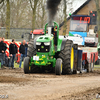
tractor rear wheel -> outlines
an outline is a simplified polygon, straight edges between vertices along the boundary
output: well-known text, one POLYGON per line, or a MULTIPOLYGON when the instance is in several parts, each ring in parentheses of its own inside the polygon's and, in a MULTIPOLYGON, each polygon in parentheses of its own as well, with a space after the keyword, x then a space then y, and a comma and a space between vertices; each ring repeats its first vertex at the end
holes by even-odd
POLYGON ((61 75, 62 73, 62 60, 63 59, 59 58, 56 60, 55 73, 57 75, 61 75))
POLYGON ((34 47, 34 40, 31 40, 28 44, 27 57, 29 57, 30 60, 32 56, 36 54, 36 49, 34 47))
POLYGON ((62 74, 72 74, 73 73, 74 61, 74 52, 73 41, 69 40, 67 40, 65 45, 64 49, 60 52, 59 57, 60 58, 62 59, 63 69, 62 67, 63 71, 62 69, 62 74))
POLYGON ((24 60, 23 69, 24 67, 24 73, 27 74, 29 73, 31 69, 30 70, 29 63, 29 57, 25 57, 24 60))

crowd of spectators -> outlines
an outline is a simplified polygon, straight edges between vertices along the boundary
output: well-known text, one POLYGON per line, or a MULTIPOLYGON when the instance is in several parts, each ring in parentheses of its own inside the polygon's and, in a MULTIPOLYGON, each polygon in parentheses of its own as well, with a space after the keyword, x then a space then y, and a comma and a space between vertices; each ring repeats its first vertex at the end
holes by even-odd
MULTIPOLYGON (((9 46, 9 55, 8 59, 9 57, 8 61, 9 59, 8 64, 9 69, 12 69, 10 68, 14 69, 15 67, 14 66, 15 58, 18 52, 18 49, 15 43, 15 41, 13 38, 12 41, 9 46)), ((7 46, 5 42, 3 41, 5 40, 3 36, 3 38, 0 37, 0 58, 1 68, 2 68, 6 65, 5 58, 6 57, 7 57, 5 52, 7 48, 7 46)), ((27 55, 27 50, 28 46, 25 40, 24 39, 19 48, 20 58, 19 68, 21 68, 22 63, 23 59, 27 56, 26 53, 27 55)))

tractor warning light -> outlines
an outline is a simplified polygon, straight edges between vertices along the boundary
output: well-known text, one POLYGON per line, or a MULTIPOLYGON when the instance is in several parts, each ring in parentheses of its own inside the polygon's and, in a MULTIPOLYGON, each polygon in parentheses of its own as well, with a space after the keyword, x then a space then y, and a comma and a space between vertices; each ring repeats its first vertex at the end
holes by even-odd
POLYGON ((90 13, 93 13, 91 10, 90 13))
POLYGON ((95 14, 92 15, 95 16, 95 14))

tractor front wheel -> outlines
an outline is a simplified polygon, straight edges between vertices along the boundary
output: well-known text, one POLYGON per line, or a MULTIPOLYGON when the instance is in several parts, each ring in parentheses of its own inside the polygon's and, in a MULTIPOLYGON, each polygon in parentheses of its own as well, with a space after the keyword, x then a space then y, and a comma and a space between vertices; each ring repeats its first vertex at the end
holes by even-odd
POLYGON ((62 60, 63 59, 59 58, 56 60, 55 73, 57 75, 61 75, 62 73, 62 60))
POLYGON ((29 57, 25 57, 23 66, 24 70, 24 73, 27 74, 28 74, 30 70, 29 63, 29 57))

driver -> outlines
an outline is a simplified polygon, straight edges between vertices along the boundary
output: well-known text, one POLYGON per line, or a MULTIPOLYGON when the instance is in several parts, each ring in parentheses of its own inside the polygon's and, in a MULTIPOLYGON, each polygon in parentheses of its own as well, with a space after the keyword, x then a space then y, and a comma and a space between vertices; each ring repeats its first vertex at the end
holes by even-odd
POLYGON ((78 24, 76 28, 75 27, 75 31, 84 31, 84 29, 78 24))

